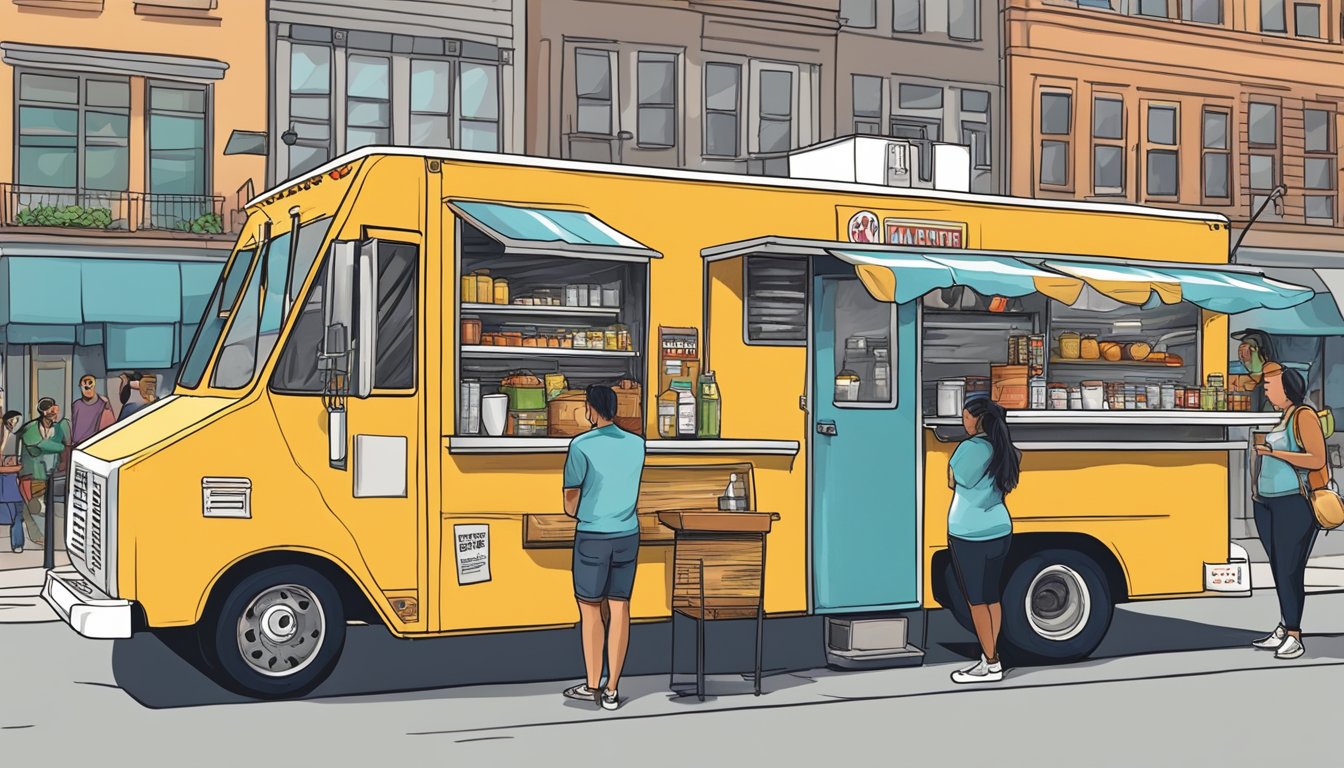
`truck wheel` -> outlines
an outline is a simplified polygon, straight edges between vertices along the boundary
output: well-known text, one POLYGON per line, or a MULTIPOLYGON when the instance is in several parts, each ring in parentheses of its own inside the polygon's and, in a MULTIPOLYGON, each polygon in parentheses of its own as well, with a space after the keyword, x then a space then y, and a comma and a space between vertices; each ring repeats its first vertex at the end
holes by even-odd
POLYGON ((327 678, 343 648, 346 627, 344 610, 339 595, 328 579, 306 566, 286 565, 267 569, 248 576, 235 586, 206 618, 201 629, 202 647, 220 684, 239 694, 261 698, 272 699, 300 696, 309 692, 327 678))
POLYGON ((1003 614, 1002 643, 1012 653, 1015 662, 1062 662, 1079 660, 1091 654, 1102 641, 1111 621, 1113 606, 1110 588, 1102 570, 1093 559, 1076 551, 1054 549, 1028 555, 1012 572, 1005 585, 1002 607, 1003 614))

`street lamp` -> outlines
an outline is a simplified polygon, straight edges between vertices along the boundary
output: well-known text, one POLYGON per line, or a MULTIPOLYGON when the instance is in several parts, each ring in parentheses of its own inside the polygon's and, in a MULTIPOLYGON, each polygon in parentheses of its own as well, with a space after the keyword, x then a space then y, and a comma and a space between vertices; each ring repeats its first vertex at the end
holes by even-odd
POLYGON ((1236 253, 1247 232, 1263 213, 1266 207, 1272 202, 1274 206, 1276 215, 1283 216, 1283 205, 1282 200, 1287 191, 1286 185, 1280 183, 1270 193, 1257 209, 1240 233, 1229 255, 1229 263, 1236 264, 1236 253))

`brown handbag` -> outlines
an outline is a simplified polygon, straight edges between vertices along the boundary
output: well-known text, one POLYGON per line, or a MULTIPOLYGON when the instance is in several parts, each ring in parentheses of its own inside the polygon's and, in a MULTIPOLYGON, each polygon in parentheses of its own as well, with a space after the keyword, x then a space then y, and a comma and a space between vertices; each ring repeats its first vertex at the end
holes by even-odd
MULTIPOLYGON (((1303 494, 1310 503, 1318 525, 1324 530, 1332 530, 1344 524, 1344 503, 1332 478, 1328 460, 1321 468, 1303 473, 1299 473, 1303 494)), ((1301 407, 1294 412, 1292 419, 1293 434, 1299 448, 1303 447, 1297 419, 1304 411, 1313 418, 1318 418, 1313 408, 1301 407)))

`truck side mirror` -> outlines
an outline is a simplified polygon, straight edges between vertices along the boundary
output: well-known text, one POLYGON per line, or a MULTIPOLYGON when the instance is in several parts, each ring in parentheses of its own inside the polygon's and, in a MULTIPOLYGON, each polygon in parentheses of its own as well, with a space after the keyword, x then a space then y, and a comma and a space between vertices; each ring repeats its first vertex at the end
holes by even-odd
POLYGON ((366 398, 371 394, 374 385, 377 342, 377 276, 379 272, 379 261, 380 241, 375 239, 361 242, 356 272, 353 326, 354 332, 352 355, 353 395, 361 399, 366 398))

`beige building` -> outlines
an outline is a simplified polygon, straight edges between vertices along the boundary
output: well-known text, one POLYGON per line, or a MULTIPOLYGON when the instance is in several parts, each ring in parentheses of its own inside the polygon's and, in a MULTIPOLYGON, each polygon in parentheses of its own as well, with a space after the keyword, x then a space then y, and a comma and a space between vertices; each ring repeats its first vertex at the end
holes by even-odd
POLYGON ((786 172, 783 157, 789 150, 857 132, 975 145, 976 191, 996 191, 999 183, 992 166, 999 153, 1000 67, 996 5, 985 0, 820 0, 808 3, 734 2, 594 2, 590 0, 551 0, 529 4, 528 116, 527 149, 532 155, 757 174, 786 172))

